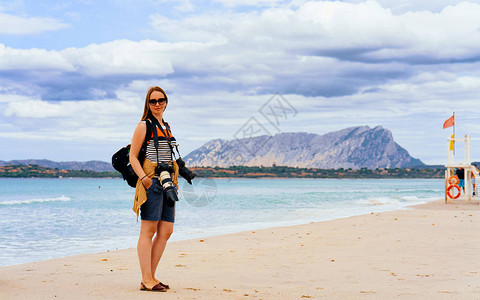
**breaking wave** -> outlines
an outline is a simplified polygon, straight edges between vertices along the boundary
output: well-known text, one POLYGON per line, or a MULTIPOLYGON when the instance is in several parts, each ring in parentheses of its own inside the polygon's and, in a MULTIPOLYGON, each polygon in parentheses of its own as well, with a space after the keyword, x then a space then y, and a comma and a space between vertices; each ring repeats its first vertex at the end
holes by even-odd
POLYGON ((415 196, 402 196, 398 197, 382 197, 363 199, 359 200, 355 202, 356 204, 367 205, 392 205, 406 203, 413 204, 418 203, 418 204, 437 200, 440 198, 436 197, 432 197, 422 198, 415 196))
POLYGON ((38 198, 22 200, 18 200, 2 201, 1 200, 0 205, 20 205, 25 204, 40 203, 51 202, 62 201, 64 202, 72 200, 68 197, 63 195, 62 196, 51 198, 38 198))

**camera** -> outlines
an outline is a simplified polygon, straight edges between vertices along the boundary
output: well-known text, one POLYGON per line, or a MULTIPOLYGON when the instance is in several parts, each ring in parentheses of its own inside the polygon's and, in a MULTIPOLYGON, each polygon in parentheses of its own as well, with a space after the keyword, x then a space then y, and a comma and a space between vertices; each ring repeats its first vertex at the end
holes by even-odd
POLYGON ((173 168, 171 165, 164 163, 159 163, 155 169, 155 173, 158 177, 159 175, 159 180, 163 190, 165 191, 166 198, 167 204, 169 207, 173 207, 175 203, 175 201, 178 201, 178 198, 175 186, 171 179, 170 174, 171 173, 173 173, 173 168))
POLYGON ((178 158, 176 161, 179 167, 179 173, 190 185, 192 184, 192 180, 197 176, 197 174, 189 170, 185 165, 185 163, 182 158, 178 158))

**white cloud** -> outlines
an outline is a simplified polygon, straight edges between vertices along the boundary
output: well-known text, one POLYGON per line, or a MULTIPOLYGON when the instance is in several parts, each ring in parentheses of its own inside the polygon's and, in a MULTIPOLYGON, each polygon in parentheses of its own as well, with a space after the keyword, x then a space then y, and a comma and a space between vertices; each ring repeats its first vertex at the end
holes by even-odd
POLYGON ((353 58, 371 60, 394 59, 407 59, 418 56, 442 59, 461 59, 471 57, 477 54, 480 46, 480 19, 476 17, 480 14, 480 5, 466 2, 455 6, 449 6, 437 13, 425 11, 404 13, 396 15, 376 2, 371 0, 357 4, 325 1, 319 2, 306 2, 296 9, 286 7, 267 9, 260 14, 254 12, 246 13, 223 13, 193 16, 178 20, 172 20, 159 16, 151 16, 152 25, 160 32, 160 36, 175 40, 216 41, 246 48, 265 49, 269 50, 275 48, 285 51, 301 51, 320 56, 324 55, 338 57, 348 54, 349 49, 353 58))
MULTIPOLYGON (((0 94, 0 103, 9 103, 20 102, 29 101, 32 99, 29 97, 24 95, 8 94, 0 94)), ((1 92, 5 92, 1 89, 0 90, 1 92)))
POLYGON ((142 99, 135 105, 126 101, 119 100, 95 101, 45 101, 37 99, 23 99, 9 101, 3 114, 7 120, 2 125, 10 124, 8 120, 25 120, 14 126, 10 126, 8 131, 0 131, 0 137, 64 140, 89 141, 123 141, 128 142, 141 112, 142 99), (34 133, 31 128, 36 128, 34 133))
POLYGON ((173 72, 172 66, 168 57, 165 52, 168 48, 164 44, 150 40, 146 40, 139 42, 135 42, 127 40, 119 40, 102 44, 92 44, 84 48, 69 48, 61 51, 61 55, 76 66, 79 72, 92 76, 120 75, 131 74, 156 75, 160 76, 168 74, 173 72))
POLYGON ((478 59, 478 52, 480 49, 480 19, 477 17, 480 12, 480 5, 466 2, 455 6, 449 6, 445 8, 438 13, 434 13, 426 11, 406 13, 400 16, 396 17, 410 38, 401 41, 409 47, 380 49, 369 54, 370 58, 380 59, 389 58, 402 59, 410 57, 419 57, 418 62, 424 61, 428 61, 428 58, 442 60, 460 61, 466 59, 478 59))
MULTIPOLYGON (((8 108, 4 111, 5 116, 10 116, 14 115, 18 117, 25 118, 47 118, 58 117, 62 116, 62 112, 70 112, 67 116, 71 116, 71 110, 62 110, 62 103, 51 103, 37 99, 29 99, 21 102, 17 101, 9 103, 8 108)), ((66 102, 67 106, 71 106, 76 105, 74 102, 66 102)))
POLYGON ((52 50, 48 51, 43 49, 13 49, 0 43, 0 70, 48 70, 60 72, 71 72, 75 71, 81 74, 92 76, 121 75, 138 74, 163 76, 173 72, 172 66, 167 54, 170 46, 155 41, 149 40, 137 42, 125 40, 118 40, 112 42, 101 44, 92 44, 83 48, 69 48, 60 51, 52 50))
POLYGON ((92 44, 82 48, 68 48, 60 51, 39 49, 14 49, 0 44, 0 72, 4 74, 0 78, 0 89, 7 86, 11 89, 16 86, 15 90, 19 93, 29 94, 33 91, 37 92, 37 96, 46 99, 67 100, 84 99, 106 99, 114 97, 113 90, 136 77, 143 77, 160 78, 174 72, 169 53, 182 46, 148 40, 137 42, 125 40, 118 40, 112 42, 100 44, 92 44), (111 78, 120 78, 116 80, 111 78))
POLYGON ((57 51, 52 50, 48 51, 44 49, 14 49, 1 44, 0 45, 0 70, 27 70, 31 71, 40 70, 67 71, 67 72, 75 70, 74 66, 69 62, 57 51))
POLYGON ((55 31, 70 27, 69 25, 58 20, 50 18, 34 17, 21 17, 8 14, 4 13, 0 13, 0 35, 30 35, 37 34, 50 31, 55 31))

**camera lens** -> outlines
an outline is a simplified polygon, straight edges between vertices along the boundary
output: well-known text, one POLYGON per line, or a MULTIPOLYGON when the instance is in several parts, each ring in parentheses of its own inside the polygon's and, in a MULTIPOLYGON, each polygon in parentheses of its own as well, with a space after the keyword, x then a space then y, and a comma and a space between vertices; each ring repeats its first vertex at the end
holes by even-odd
POLYGON ((167 204, 170 207, 174 206, 175 201, 178 201, 178 197, 176 191, 175 186, 172 181, 170 175, 167 171, 162 171, 160 174, 160 180, 162 188, 165 192, 167 204))

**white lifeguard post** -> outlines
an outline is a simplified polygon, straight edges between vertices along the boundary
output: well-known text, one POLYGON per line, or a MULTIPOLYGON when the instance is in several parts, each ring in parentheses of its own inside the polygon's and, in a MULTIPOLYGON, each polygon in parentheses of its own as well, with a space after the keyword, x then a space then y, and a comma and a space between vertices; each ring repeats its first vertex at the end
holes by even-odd
MULTIPOLYGON (((467 135, 463 138, 448 138, 447 151, 447 161, 445 175, 445 203, 449 203, 450 198, 447 193, 447 190, 450 184, 449 184, 448 180, 451 176, 455 175, 455 168, 463 168, 465 173, 464 178, 465 187, 465 191, 464 195, 459 196, 458 199, 462 199, 465 201, 469 201, 473 200, 473 192, 478 197, 479 173, 475 167, 471 163, 471 137, 467 135), (454 162, 454 154, 453 147, 450 146, 452 142, 464 142, 465 144, 464 151, 465 149, 465 157, 463 162, 454 162), (476 178, 476 190, 477 191, 472 191, 472 179, 471 174, 476 178)), ((460 188, 460 195, 462 191, 460 188)))

